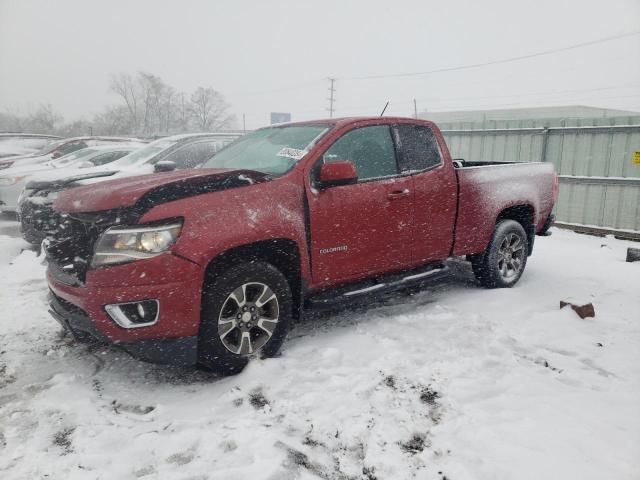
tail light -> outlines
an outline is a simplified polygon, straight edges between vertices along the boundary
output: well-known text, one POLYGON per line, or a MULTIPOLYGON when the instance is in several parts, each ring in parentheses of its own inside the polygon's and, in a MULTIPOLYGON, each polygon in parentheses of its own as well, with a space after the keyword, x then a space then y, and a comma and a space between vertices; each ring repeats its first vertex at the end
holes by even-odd
POLYGON ((554 177, 553 194, 553 201, 555 204, 558 198, 559 188, 559 178, 557 173, 554 173, 554 177))

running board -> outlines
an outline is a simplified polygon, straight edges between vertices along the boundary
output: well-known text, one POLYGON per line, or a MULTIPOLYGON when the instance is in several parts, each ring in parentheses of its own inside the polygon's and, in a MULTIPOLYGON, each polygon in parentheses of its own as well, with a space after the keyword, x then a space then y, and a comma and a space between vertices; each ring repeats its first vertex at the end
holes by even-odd
POLYGON ((410 287, 421 286, 419 285, 430 283, 447 275, 449 268, 445 265, 433 265, 425 269, 407 271, 400 274, 392 274, 353 284, 322 292, 306 299, 305 306, 314 310, 334 307, 376 296, 380 296, 410 287))

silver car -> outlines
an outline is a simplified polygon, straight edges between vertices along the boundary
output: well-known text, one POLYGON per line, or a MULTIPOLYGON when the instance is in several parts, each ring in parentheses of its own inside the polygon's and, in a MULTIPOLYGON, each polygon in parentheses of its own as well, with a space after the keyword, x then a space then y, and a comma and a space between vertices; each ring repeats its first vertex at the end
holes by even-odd
POLYGON ((64 172, 72 175, 78 169, 100 166, 110 163, 144 146, 142 143, 129 143, 125 144, 105 145, 81 149, 42 164, 36 164, 14 167, 0 172, 0 211, 17 212, 18 199, 26 183, 35 175, 39 175, 49 171, 64 172))

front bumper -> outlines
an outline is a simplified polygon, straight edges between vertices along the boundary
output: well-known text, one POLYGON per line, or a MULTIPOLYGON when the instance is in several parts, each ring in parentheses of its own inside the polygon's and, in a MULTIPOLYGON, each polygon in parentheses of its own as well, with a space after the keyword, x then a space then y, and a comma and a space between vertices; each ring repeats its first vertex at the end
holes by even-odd
POLYGON ((50 314, 65 328, 77 336, 93 337, 99 341, 116 345, 143 360, 160 363, 184 366, 197 364, 197 338, 200 322, 201 287, 204 273, 200 266, 169 254, 150 259, 93 271, 85 284, 70 284, 58 275, 54 266, 50 265, 47 271, 47 277, 50 289, 50 314), (128 302, 134 302, 149 299, 158 300, 160 306, 157 323, 150 326, 132 329, 122 328, 106 313, 105 305, 128 302), (172 283, 150 283, 153 278, 161 281, 171 277, 172 283))
MULTIPOLYGON (((197 336, 192 336, 174 339, 142 340, 131 342, 119 342, 114 344, 141 360, 156 363, 180 366, 191 366, 197 364, 197 336)), ((53 318, 59 322, 64 329, 68 331, 76 338, 85 339, 90 337, 102 343, 109 343, 108 339, 98 331, 93 323, 86 313, 51 293, 49 301, 49 312, 53 318)))

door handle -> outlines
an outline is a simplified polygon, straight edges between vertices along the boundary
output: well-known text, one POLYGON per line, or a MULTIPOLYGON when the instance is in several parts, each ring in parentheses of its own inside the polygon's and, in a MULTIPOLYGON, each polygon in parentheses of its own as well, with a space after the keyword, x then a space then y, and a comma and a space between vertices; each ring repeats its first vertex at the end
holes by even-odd
POLYGON ((387 194, 387 198, 390 200, 395 200, 405 198, 409 196, 410 194, 410 190, 408 189, 404 189, 402 190, 395 190, 387 194))

